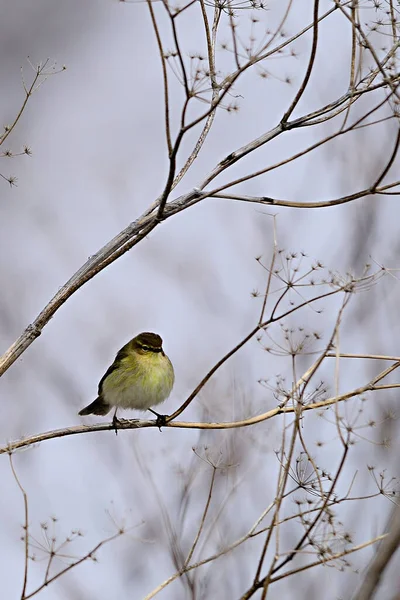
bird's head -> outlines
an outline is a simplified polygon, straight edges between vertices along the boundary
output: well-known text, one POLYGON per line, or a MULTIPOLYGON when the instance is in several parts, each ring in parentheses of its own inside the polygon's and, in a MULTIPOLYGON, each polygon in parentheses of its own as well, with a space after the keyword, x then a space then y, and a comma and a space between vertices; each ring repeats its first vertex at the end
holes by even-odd
POLYGON ((132 346, 134 350, 141 354, 160 353, 164 354, 162 346, 162 338, 157 334, 149 332, 143 332, 136 336, 132 341, 132 346))

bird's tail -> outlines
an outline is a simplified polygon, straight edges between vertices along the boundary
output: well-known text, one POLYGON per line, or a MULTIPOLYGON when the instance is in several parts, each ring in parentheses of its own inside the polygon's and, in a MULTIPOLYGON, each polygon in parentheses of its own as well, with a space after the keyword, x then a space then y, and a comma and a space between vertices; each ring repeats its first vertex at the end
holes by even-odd
POLYGON ((78 414, 82 416, 92 414, 104 416, 111 410, 111 405, 106 402, 99 396, 91 403, 87 406, 80 410, 78 414))

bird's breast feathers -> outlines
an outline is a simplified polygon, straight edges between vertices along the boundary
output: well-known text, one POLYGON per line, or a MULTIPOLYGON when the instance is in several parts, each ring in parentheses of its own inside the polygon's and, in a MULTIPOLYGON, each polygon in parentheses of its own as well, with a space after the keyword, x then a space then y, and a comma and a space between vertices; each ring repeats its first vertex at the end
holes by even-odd
POLYGON ((162 402, 170 395, 174 381, 174 372, 171 362, 164 353, 149 353, 149 355, 136 356, 131 354, 123 358, 117 368, 108 375, 103 382, 101 393, 106 402, 113 406, 132 409, 145 410, 162 402))

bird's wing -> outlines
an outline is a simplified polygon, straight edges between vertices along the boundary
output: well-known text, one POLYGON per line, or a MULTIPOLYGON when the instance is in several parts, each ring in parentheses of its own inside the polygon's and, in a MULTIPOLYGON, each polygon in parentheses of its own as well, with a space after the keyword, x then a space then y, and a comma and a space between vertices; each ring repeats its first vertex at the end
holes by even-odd
POLYGON ((118 369, 123 359, 129 355, 130 351, 130 342, 129 342, 120 349, 116 356, 114 361, 110 367, 108 368, 106 372, 101 379, 98 386, 98 395, 101 396, 102 394, 102 387, 105 380, 112 372, 118 369))

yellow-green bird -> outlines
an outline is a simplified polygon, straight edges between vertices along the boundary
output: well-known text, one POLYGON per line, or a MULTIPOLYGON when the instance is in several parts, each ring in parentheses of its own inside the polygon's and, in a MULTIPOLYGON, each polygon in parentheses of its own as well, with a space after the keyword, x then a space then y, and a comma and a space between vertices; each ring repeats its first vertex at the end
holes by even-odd
POLYGON ((158 405, 167 399, 171 392, 174 382, 174 369, 169 359, 164 352, 162 346, 162 339, 159 335, 149 332, 143 332, 136 336, 120 349, 113 363, 106 372, 100 381, 98 387, 98 397, 90 404, 80 411, 78 415, 105 415, 115 406, 114 421, 117 421, 116 414, 118 408, 128 409, 149 410, 161 418, 163 417, 149 408, 158 405))

